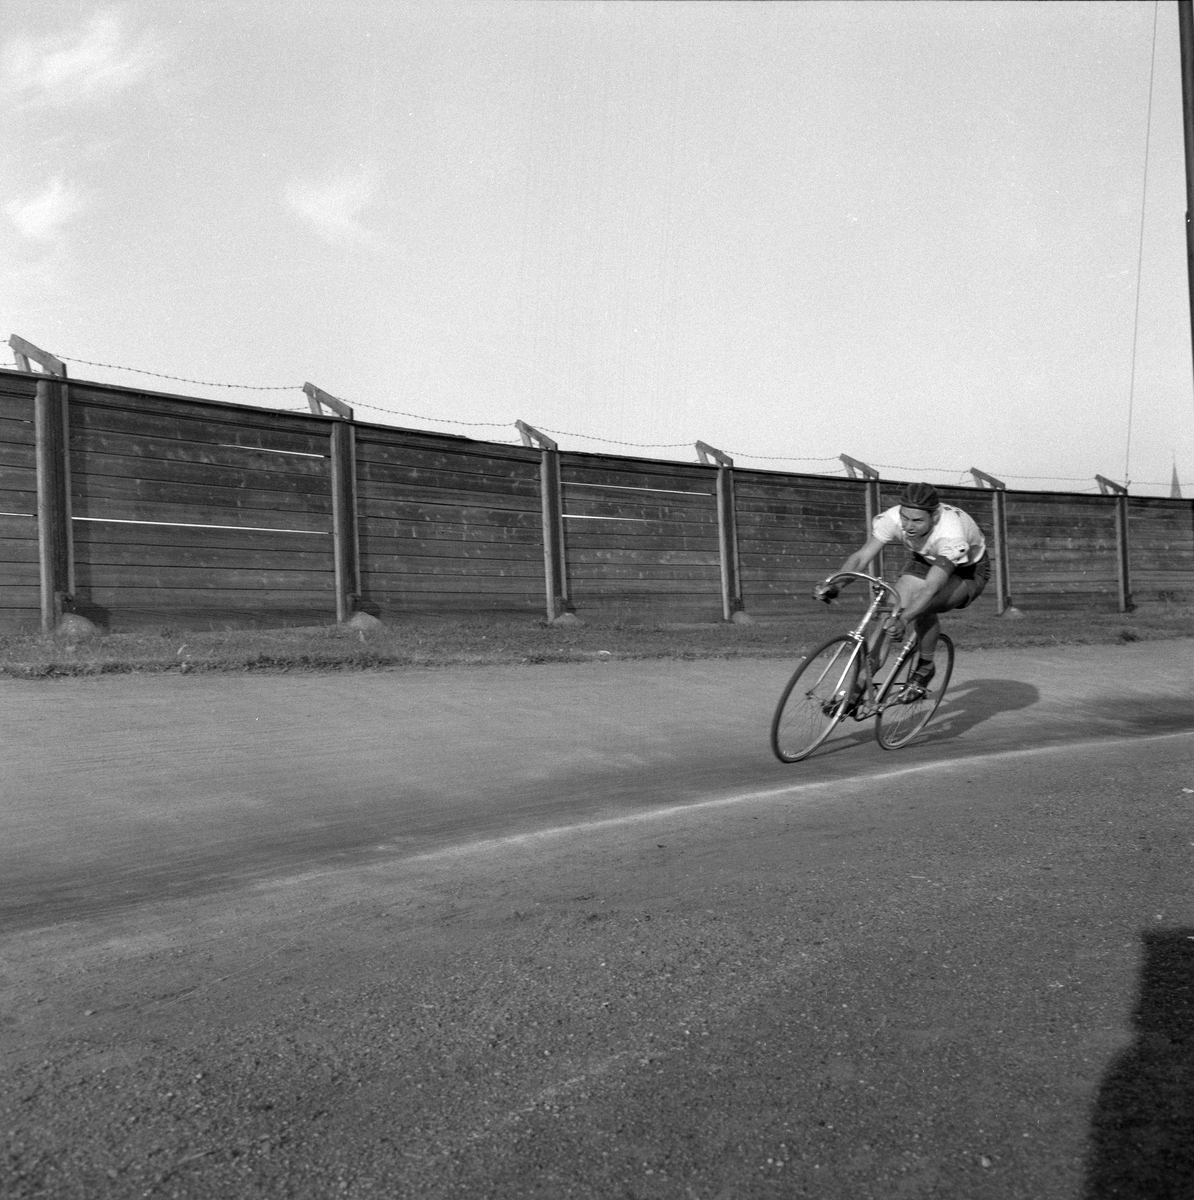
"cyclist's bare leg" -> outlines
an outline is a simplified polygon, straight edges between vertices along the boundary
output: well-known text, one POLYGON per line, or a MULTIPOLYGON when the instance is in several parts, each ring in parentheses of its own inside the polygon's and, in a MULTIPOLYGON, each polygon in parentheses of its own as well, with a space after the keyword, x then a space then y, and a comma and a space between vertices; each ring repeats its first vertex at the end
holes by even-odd
POLYGON ((915 621, 915 625, 920 638, 920 644, 919 651, 921 660, 931 660, 934 656, 936 650, 940 628, 940 624, 936 612, 931 611, 921 614, 915 621))
MULTIPOLYGON (((937 614, 947 608, 943 598, 915 617, 914 624, 920 639, 920 657, 925 660, 932 659, 936 650, 940 628, 937 614)), ((925 580, 911 575, 902 575, 897 582, 897 590, 900 596, 901 608, 905 608, 923 595, 927 587, 925 580)))

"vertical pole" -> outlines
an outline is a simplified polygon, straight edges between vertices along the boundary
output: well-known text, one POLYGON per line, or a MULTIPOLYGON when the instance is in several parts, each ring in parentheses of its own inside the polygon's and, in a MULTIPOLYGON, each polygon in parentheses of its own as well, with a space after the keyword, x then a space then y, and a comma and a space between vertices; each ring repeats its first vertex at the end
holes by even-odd
POLYGON ((1128 518, 1128 495, 1124 492, 1119 492, 1114 496, 1116 521, 1118 581, 1118 606, 1120 612, 1129 612, 1134 610, 1131 592, 1129 531, 1128 518))
MULTIPOLYGON (((872 533, 873 518, 881 512, 880 485, 879 471, 869 465, 848 455, 842 454, 840 458, 850 479, 862 478, 864 482, 864 497, 866 528, 864 534, 864 541, 869 540, 872 533)), ((884 554, 882 549, 877 558, 877 572, 881 577, 884 573, 884 554)))
POLYGON ((73 541, 73 518, 71 486, 70 426, 69 389, 64 377, 56 386, 60 396, 62 487, 63 521, 62 526, 64 541, 67 597, 73 602, 76 593, 75 560, 73 541))
POLYGON ((71 546, 68 445, 66 436, 67 414, 65 387, 49 379, 37 381, 35 399, 35 430, 41 617, 41 626, 44 633, 52 633, 62 616, 64 600, 73 598, 73 554, 71 546))
POLYGON ((355 461, 355 428, 351 421, 340 419, 332 423, 330 439, 334 581, 337 623, 347 622, 353 616, 360 593, 359 545, 356 496, 355 461))
POLYGON ((1194 4, 1189 0, 1178 0, 1180 54, 1182 86, 1186 189, 1186 230, 1187 264, 1192 344, 1194 344, 1194 227, 1191 222, 1191 214, 1194 209, 1194 4))
MULTIPOLYGON (((880 482, 878 477, 866 477, 865 482, 865 529, 863 537, 864 541, 869 540, 872 535, 873 519, 881 513, 880 482)), ((879 577, 884 577, 884 551, 880 550, 876 566, 879 577)))
POLYGON ((522 420, 517 420, 515 424, 524 446, 538 446, 541 450, 540 470, 542 527, 545 569, 546 612, 548 622, 565 621, 575 622, 579 620, 574 614, 569 595, 563 520, 563 503, 559 453, 556 442, 522 420))
POLYGON ((700 462, 707 466, 716 463, 718 469, 716 487, 716 504, 718 524, 719 556, 723 619, 740 623, 750 623, 752 619, 744 612, 741 583, 741 571, 737 529, 733 471, 733 459, 724 452, 698 440, 694 445, 700 462))
POLYGON ((1006 507, 1006 484, 1001 480, 973 466, 970 471, 978 488, 992 488, 992 538, 988 550, 988 557, 993 558, 997 615, 1020 616, 1012 606, 1009 584, 1009 564, 1007 544, 1006 507))
POLYGON ((1002 488, 992 491, 992 531, 996 602, 996 615, 1002 615, 1012 606, 1009 582, 1009 565, 1007 543, 1006 504, 1006 492, 1002 488))
POLYGON ((562 490, 558 449, 544 447, 542 451, 540 474, 547 616, 549 623, 571 610, 568 591, 562 508, 562 490))
POLYGON ((743 607, 734 492, 733 467, 724 463, 719 463, 717 473, 716 499, 717 505, 723 619, 730 621, 743 607))
POLYGON ((865 482, 865 537, 870 538, 873 520, 880 513, 879 480, 867 478, 865 482))

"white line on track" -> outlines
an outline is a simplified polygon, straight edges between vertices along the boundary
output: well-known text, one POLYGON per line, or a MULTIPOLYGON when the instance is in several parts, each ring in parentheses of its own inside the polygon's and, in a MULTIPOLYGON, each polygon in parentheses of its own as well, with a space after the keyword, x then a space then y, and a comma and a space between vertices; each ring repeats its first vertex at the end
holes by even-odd
POLYGON ((708 809, 786 798, 802 793, 837 788, 865 786, 889 781, 912 775, 964 768, 1005 760, 1113 746, 1118 747, 1178 738, 1194 738, 1194 731, 1186 730, 1162 734, 1122 737, 1106 737, 1027 748, 997 751, 931 761, 875 773, 803 782, 643 810, 602 819, 585 821, 496 838, 477 840, 408 856, 405 862, 424 862, 486 852, 584 832, 605 830, 708 809))
MULTIPOLYGON (((958 769, 973 769, 976 765, 1081 750, 1116 748, 1182 738, 1194 739, 1194 729, 1163 734, 1128 737, 1105 737, 1039 747, 998 751, 904 766, 872 774, 795 783, 651 809, 498 838, 482 839, 396 859, 389 862, 426 863, 433 868, 454 858, 498 852, 508 848, 589 831, 600 831, 708 809, 780 799, 828 789, 857 788, 919 774, 958 769)), ((221 983, 242 979, 298 939, 310 935, 315 922, 343 902, 337 899, 298 912, 303 918, 299 930, 245 966, 218 977, 202 980, 195 988, 142 1003, 140 1011, 146 1013, 181 1000, 192 1000, 221 983)), ((538 1103, 608 1070, 625 1056, 625 1052, 614 1055, 571 1079, 549 1086, 509 1115, 515 1119, 534 1108, 538 1103)), ((265 893, 344 875, 345 867, 338 866, 256 883, 253 890, 265 893)), ((481 1138, 494 1131, 486 1127, 473 1136, 481 1138)), ((46 933, 44 929, 24 932, 25 937, 46 933)), ((496 1130, 508 1127, 508 1119, 497 1121, 496 1130)), ((215 935, 200 942, 215 942, 215 935)))

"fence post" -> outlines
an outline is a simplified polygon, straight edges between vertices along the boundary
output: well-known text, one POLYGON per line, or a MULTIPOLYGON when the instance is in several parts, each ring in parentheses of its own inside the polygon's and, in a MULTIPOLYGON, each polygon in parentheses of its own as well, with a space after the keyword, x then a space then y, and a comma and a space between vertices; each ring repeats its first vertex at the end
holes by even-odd
POLYGON ((1094 476, 1102 494, 1114 496, 1116 529, 1118 592, 1118 607, 1120 612, 1132 612, 1135 607, 1131 595, 1128 493, 1127 487, 1100 475, 1094 476))
POLYGON ((996 615, 1015 614, 1010 593, 1006 517, 1006 483, 974 467, 969 470, 979 487, 992 489, 992 545, 995 581, 996 615))
POLYGON ((577 621, 569 595, 563 520, 562 488, 558 447, 554 441, 523 421, 517 420, 515 424, 525 447, 538 446, 542 451, 540 468, 541 504, 545 573, 546 611, 548 622, 577 621))
POLYGON ((719 555, 723 616, 723 620, 749 624, 750 618, 745 614, 742 595, 740 562, 737 529, 732 457, 698 440, 695 445, 700 461, 706 465, 717 464, 716 496, 719 540, 719 555))
MULTIPOLYGON (((842 453, 839 457, 845 467, 850 479, 862 478, 864 483, 865 528, 864 533, 864 541, 869 540, 872 535, 872 527, 874 519, 881 512, 880 481, 880 472, 863 462, 842 453)), ((881 577, 884 571, 884 553, 881 549, 878 558, 878 572, 881 577)))
POLYGON ((339 418, 331 424, 329 457, 331 474, 334 583, 337 623, 345 623, 353 617, 361 594, 360 564, 355 451, 355 430, 352 407, 310 383, 303 386, 313 413, 322 415, 324 407, 329 409, 339 418))
POLYGON ((340 419, 332 424, 330 453, 333 508, 333 548, 335 564, 336 616, 338 623, 347 622, 354 615, 361 593, 359 543, 356 496, 355 429, 350 420, 340 419))
POLYGON ((30 360, 39 364, 50 378, 37 380, 34 409, 41 628, 44 633, 53 633, 62 618, 65 605, 74 600, 75 582, 71 503, 69 430, 69 401, 65 365, 55 357, 13 334, 8 341, 20 369, 32 372, 30 360))
POLYGON ((1116 496, 1116 528, 1118 559, 1119 611, 1124 612, 1134 611, 1135 607, 1131 592, 1128 494, 1126 488, 1123 493, 1116 496))

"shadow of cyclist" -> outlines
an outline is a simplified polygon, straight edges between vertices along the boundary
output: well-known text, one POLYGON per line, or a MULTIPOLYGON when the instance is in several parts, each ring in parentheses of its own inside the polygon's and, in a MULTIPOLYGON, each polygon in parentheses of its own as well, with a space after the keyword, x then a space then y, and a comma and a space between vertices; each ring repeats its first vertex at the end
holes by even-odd
MULTIPOLYGON (((1035 687, 1017 680, 1003 679, 978 679, 951 686, 933 719, 910 745, 917 746, 957 737, 999 713, 1015 711, 1035 704, 1040 698, 1040 691, 1035 687)), ((867 718, 858 724, 848 719, 840 725, 828 741, 815 752, 815 758, 822 759, 874 740, 874 719, 867 718)))
POLYGON ((941 707, 925 731, 926 735, 938 738, 959 736, 998 714, 1020 710, 1031 706, 1040 700, 1039 689, 1022 681, 1010 679, 972 679, 949 689, 941 707))
POLYGON ((1095 1106, 1082 1200, 1175 1200, 1194 1196, 1194 927, 1143 933, 1144 953, 1139 996, 1133 1018, 1137 1040, 1114 1061, 1104 1077, 1095 1106))

